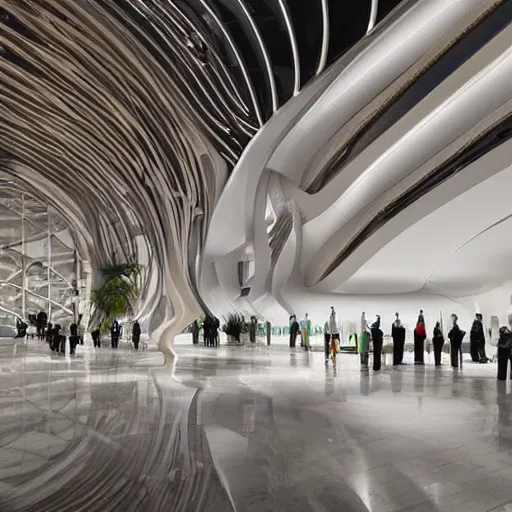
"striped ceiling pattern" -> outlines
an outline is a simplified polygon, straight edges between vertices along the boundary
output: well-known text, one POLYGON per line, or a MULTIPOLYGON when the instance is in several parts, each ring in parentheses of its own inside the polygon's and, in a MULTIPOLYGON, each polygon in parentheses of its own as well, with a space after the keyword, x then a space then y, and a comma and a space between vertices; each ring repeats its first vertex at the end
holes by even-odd
POLYGON ((192 319, 203 306, 197 290, 199 262, 211 214, 225 182, 248 142, 278 109, 362 37, 399 2, 394 0, 360 2, 317 0, 58 0, 0 0, 0 102, 3 110, 0 137, 0 170, 36 197, 50 203, 75 232, 82 253, 96 269, 115 260, 137 260, 140 248, 134 240, 142 234, 159 275, 157 292, 144 302, 145 314, 152 312, 163 294, 169 299, 167 331, 159 333, 165 338, 192 319), (342 16, 349 8, 352 17, 342 16))

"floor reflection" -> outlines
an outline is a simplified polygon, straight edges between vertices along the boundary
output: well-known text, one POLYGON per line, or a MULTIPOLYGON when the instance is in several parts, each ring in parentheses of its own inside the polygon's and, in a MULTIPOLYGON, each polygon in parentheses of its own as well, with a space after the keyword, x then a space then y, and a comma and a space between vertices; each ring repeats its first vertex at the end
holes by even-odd
POLYGON ((172 376, 158 353, 91 351, 71 360, 49 356, 44 345, 18 345, 4 341, 0 346, 0 408, 0 511, 104 511, 108 510, 195 511, 342 511, 350 512, 495 511, 512 501, 510 485, 512 439, 510 382, 495 382, 495 365, 465 365, 463 370, 414 366, 386 367, 380 372, 361 372, 357 356, 341 355, 335 367, 324 362, 323 354, 273 347, 218 348, 179 347, 180 357, 172 376))

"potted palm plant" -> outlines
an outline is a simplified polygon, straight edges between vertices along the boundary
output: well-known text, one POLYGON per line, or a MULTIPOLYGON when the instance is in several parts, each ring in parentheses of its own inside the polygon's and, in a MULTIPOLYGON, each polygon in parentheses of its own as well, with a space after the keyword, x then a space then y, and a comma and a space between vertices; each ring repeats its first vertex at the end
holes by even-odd
POLYGON ((236 313, 231 313, 226 320, 225 318, 225 323, 223 326, 223 330, 228 337, 228 342, 233 342, 240 343, 242 334, 245 334, 248 330, 247 322, 242 314, 236 313))
POLYGON ((126 263, 124 264, 115 264, 100 270, 104 279, 102 286, 92 293, 91 300, 95 306, 98 320, 103 330, 109 329, 114 319, 118 317, 123 317, 133 313, 133 306, 138 296, 139 291, 138 280, 143 266, 136 264, 126 263))

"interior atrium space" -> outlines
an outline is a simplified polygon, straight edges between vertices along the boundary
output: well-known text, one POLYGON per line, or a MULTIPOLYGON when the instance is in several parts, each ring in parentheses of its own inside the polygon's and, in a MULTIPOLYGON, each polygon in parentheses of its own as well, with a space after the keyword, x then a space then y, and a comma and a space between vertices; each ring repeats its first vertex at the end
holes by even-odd
POLYGON ((512 0, 0 0, 0 512, 512 512, 512 0))

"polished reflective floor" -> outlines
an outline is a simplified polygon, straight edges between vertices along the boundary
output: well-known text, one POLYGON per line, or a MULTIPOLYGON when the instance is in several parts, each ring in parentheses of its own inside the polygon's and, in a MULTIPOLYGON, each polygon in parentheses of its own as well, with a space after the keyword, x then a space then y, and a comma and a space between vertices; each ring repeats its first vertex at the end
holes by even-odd
POLYGON ((162 357, 155 351, 140 353, 87 349, 74 358, 51 356, 43 343, 15 344, 13 340, 0 340, 0 511, 74 512, 83 511, 284 512, 288 511, 343 512, 441 511, 458 512, 512 512, 512 390, 509 382, 497 384, 494 365, 465 364, 459 373, 446 366, 441 368, 405 366, 395 369, 388 367, 378 374, 360 372, 356 355, 343 355, 335 368, 325 366, 322 353, 291 352, 287 347, 208 348, 179 345, 180 358, 173 373, 161 367, 162 357))

